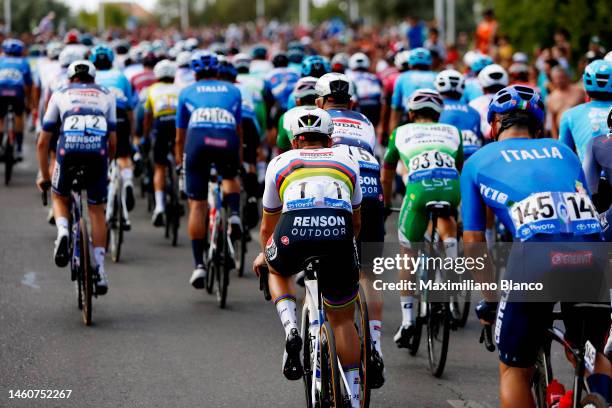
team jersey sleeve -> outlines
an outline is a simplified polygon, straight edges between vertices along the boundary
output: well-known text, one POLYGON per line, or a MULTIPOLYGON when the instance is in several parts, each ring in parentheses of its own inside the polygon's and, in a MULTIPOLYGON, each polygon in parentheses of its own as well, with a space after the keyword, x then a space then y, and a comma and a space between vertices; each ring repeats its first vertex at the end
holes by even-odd
POLYGON ((178 101, 176 115, 176 129, 186 129, 188 126, 190 115, 189 111, 186 104, 186 95, 185 91, 182 91, 179 96, 178 101))
POLYGON ((277 214, 282 211, 283 204, 276 186, 276 169, 278 160, 274 159, 268 166, 266 171, 264 192, 262 200, 263 212, 270 215, 277 214))
POLYGON ((460 179, 461 195, 461 212, 463 220, 464 231, 484 231, 486 227, 486 207, 479 191, 478 185, 476 181, 476 167, 477 160, 468 160, 465 165, 460 179))
POLYGON ((559 129, 559 140, 563 143, 570 147, 574 152, 576 148, 574 141, 571 131, 571 125, 570 110, 563 112, 561 119, 559 129))
POLYGON ((582 165, 586 180, 588 186, 590 191, 594 194, 598 192, 598 188, 601 170, 601 167, 597 161, 594 155, 593 148, 593 143, 595 139, 591 139, 586 146, 585 155, 582 165))
POLYGON ((459 144, 455 162, 457 170, 462 169, 464 162, 464 155, 463 136, 461 130, 457 129, 457 130, 459 137, 459 144))
POLYGON ((134 97, 132 87, 129 81, 125 75, 124 74, 122 78, 123 82, 123 86, 125 94, 127 101, 128 109, 133 109, 134 105, 134 97))
POLYGON ((58 103, 58 92, 54 92, 51 97, 46 110, 43 120, 42 127, 44 131, 48 132, 52 132, 56 129, 58 124, 59 124, 60 114, 58 103))
POLYGON ((390 168, 395 169, 396 165, 399 160, 399 152, 397 149, 395 141, 396 137, 397 129, 395 129, 392 133, 389 140, 387 149, 383 160, 385 168, 390 168))
POLYGON ((396 81, 394 86, 392 95, 391 100, 391 107, 396 110, 401 108, 402 98, 402 87, 403 77, 399 76, 396 81))
POLYGON ((148 90, 147 88, 147 96, 144 105, 144 110, 149 113, 153 111, 153 104, 152 97, 151 86, 148 90))

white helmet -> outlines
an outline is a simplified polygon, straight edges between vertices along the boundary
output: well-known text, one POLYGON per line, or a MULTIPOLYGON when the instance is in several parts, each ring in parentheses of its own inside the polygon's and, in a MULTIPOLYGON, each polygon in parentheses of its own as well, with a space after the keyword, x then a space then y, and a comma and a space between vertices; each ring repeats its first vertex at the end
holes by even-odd
POLYGON ((350 58, 347 53, 345 53, 341 52, 334 55, 331 61, 332 68, 337 65, 341 65, 344 69, 349 66, 350 60, 350 58))
POLYGON ((326 73, 317 80, 315 89, 318 96, 323 97, 332 95, 352 97, 352 95, 350 82, 348 78, 345 74, 337 73, 326 73))
POLYGON ((318 78, 310 76, 305 77, 301 77, 296 83, 294 87, 294 92, 296 97, 300 98, 309 95, 316 95, 316 85, 318 78))
POLYGON ((77 60, 79 61, 72 62, 69 66, 67 70, 67 75, 68 79, 72 79, 76 75, 84 74, 89 76, 94 80, 96 75, 96 70, 94 64, 87 60, 77 60))
POLYGON ((470 67, 475 60, 483 54, 479 52, 480 51, 470 50, 465 53, 463 58, 463 62, 465 66, 470 67))
POLYGON ((47 44, 46 49, 46 54, 49 59, 54 60, 58 58, 63 48, 63 47, 62 43, 54 41, 47 44))
POLYGON ((515 52, 512 57, 512 62, 515 63, 520 63, 527 64, 528 62, 528 56, 526 53, 522 52, 515 52))
POLYGON ((394 58, 394 64, 397 69, 407 68, 408 66, 408 60, 409 52, 410 51, 406 50, 405 51, 401 51, 396 54, 394 58))
POLYGON ((192 53, 188 51, 182 51, 177 55, 176 60, 176 65, 180 67, 189 66, 191 59, 191 57, 192 53))
POLYGON ((370 61, 366 54, 359 52, 352 55, 349 60, 349 69, 353 70, 362 69, 369 70, 370 66, 370 61))
POLYGON ((82 60, 85 58, 84 52, 79 50, 77 47, 69 47, 71 48, 66 48, 62 50, 60 54, 58 59, 60 64, 62 68, 66 68, 75 61, 82 60))
POLYGON ((604 58, 604 60, 611 62, 612 62, 612 51, 611 51, 609 52, 608 52, 604 58))
POLYGON ((244 53, 238 53, 232 58, 232 62, 236 69, 247 68, 249 68, 251 63, 251 59, 249 55, 244 53))
POLYGON ((492 86, 499 85, 503 87, 508 86, 509 82, 508 72, 501 66, 497 64, 491 64, 482 69, 478 75, 478 80, 482 88, 488 88, 492 86))
POLYGON ((290 118, 289 128, 294 138, 300 135, 305 134, 315 133, 331 136, 334 127, 332 119, 329 113, 322 109, 315 107, 297 107, 290 118))
POLYGON ((408 107, 409 111, 417 111, 425 108, 429 108, 439 113, 441 113, 443 109, 444 105, 441 95, 435 90, 426 88, 415 90, 409 100, 408 107))
POLYGON ((174 78, 176 71, 176 65, 169 60, 165 59, 160 61, 155 65, 154 70, 154 74, 156 79, 167 78, 174 78))
POLYGON ((456 92, 460 94, 463 94, 465 88, 465 84, 464 77, 461 73, 452 69, 448 69, 438 73, 435 79, 435 86, 437 91, 441 94, 451 92, 456 92))

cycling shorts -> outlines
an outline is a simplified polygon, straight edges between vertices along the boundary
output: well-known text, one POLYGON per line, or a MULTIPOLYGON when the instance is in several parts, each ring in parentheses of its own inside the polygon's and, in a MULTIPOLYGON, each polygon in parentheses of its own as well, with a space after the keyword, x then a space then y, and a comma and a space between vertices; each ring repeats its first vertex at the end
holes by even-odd
POLYGON ((361 229, 358 239, 359 257, 361 266, 371 266, 373 258, 382 256, 385 231, 384 222, 384 206, 382 201, 375 199, 364 199, 361 204, 361 229))
POLYGON ((25 97, 7 96, 0 96, 0 117, 3 118, 6 116, 9 111, 10 107, 12 111, 16 116, 21 116, 25 111, 25 97))
POLYGON ((130 137, 131 139, 131 124, 129 120, 128 111, 121 109, 117 109, 117 122, 116 126, 117 144, 117 148, 116 157, 120 158, 124 158, 131 157, 132 151, 130 137))
POLYGON ((242 121, 244 152, 243 150, 244 160, 245 163, 254 164, 257 162, 257 150, 260 144, 260 135, 257 127, 253 119, 243 117, 242 121))
POLYGON ((304 263, 309 257, 315 256, 322 257, 318 280, 318 284, 327 307, 337 308, 347 306, 355 300, 358 292, 359 266, 352 224, 352 214, 348 211, 333 209, 306 209, 290 211, 282 214, 274 232, 266 244, 265 255, 268 263, 280 276, 291 276, 301 271, 304 263))
POLYGON ((203 200, 207 199, 211 166, 214 162, 217 172, 225 179, 232 179, 237 176, 240 165, 238 139, 237 135, 221 137, 193 135, 188 135, 185 151, 186 191, 189 198, 195 200, 203 200))
POLYGON ((164 120, 157 118, 153 126, 152 135, 154 140, 153 143, 153 155, 154 163, 160 165, 164 165, 168 164, 168 154, 173 153, 173 150, 176 132, 175 122, 174 117, 169 116, 166 120, 164 120))
POLYGON ((452 208, 457 208, 460 201, 460 194, 459 179, 432 179, 419 182, 411 183, 406 184, 406 190, 398 221, 398 235, 400 244, 405 247, 410 248, 410 243, 415 243, 422 242, 429 222, 429 218, 426 209, 427 203, 433 201, 444 201, 449 202, 452 208), (443 186, 437 187, 431 187, 440 183, 443 186))
POLYGON ((108 178, 107 180, 108 164, 107 157, 103 155, 88 153, 68 153, 64 155, 58 154, 56 157, 56 163, 52 178, 52 191, 60 196, 67 197, 70 195, 72 183, 71 167, 76 166, 86 166, 86 174, 84 190, 86 190, 88 203, 93 204, 104 204, 107 200, 107 190, 108 178))

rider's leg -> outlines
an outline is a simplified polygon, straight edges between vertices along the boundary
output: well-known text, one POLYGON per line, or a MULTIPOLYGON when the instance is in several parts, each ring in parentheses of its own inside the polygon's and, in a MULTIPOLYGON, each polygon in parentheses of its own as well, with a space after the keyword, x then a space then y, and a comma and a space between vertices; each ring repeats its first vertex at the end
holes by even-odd
MULTIPOLYGON (((414 265, 412 261, 417 259, 417 252, 412 249, 402 246, 401 245, 400 250, 401 259, 408 259, 408 262, 401 262, 400 268, 398 270, 398 280, 401 282, 415 282, 415 272, 414 265)), ((400 301, 402 312, 402 326, 412 326, 416 319, 414 303, 416 302, 414 290, 404 289, 400 291, 400 301)), ((407 285, 403 285, 403 287, 407 287, 407 285)))
POLYGON ((24 124, 25 120, 24 119, 24 115, 23 113, 20 115, 14 115, 15 121, 15 130, 14 128, 15 139, 16 151, 19 156, 22 151, 23 140, 24 124))
POLYGON ((437 230, 441 238, 444 243, 445 249, 445 255, 450 258, 456 258, 458 254, 457 241, 457 224, 454 218, 450 217, 451 218, 438 218, 437 223, 437 230))
POLYGON ((128 217, 127 211, 131 211, 133 207, 134 203, 133 186, 133 167, 131 158, 127 155, 122 157, 117 157, 116 161, 118 166, 120 170, 120 176, 122 181, 123 187, 123 192, 122 197, 124 201, 124 208, 128 210, 124 212, 124 216, 127 221, 128 217))
POLYGON ((227 204, 230 212, 228 220, 230 225, 229 230, 232 239, 236 239, 240 238, 242 231, 240 215, 240 184, 237 176, 230 179, 223 179, 223 184, 222 184, 224 195, 224 200, 227 204))
POLYGON ((105 249, 107 237, 107 229, 106 225, 104 204, 88 204, 89 217, 91 221, 92 241, 94 249, 94 259, 96 264, 100 270, 104 270, 104 263, 105 249))
POLYGON ((57 227, 57 236, 55 241, 54 254, 55 263, 59 267, 63 267, 67 265, 69 261, 68 247, 69 239, 68 241, 69 233, 69 196, 62 196, 54 192, 52 195, 53 207, 56 229, 57 227))
POLYGON ((166 165, 160 164, 155 164, 154 171, 154 181, 155 201, 155 212, 163 212, 165 208, 165 198, 164 194, 165 190, 165 179, 166 165))
POLYGON ((204 266, 204 255, 206 232, 206 221, 208 217, 208 205, 206 200, 188 199, 189 204, 188 233, 190 237, 192 245, 192 250, 195 267, 204 266))
POLYGON ((534 368, 532 367, 526 368, 512 367, 500 362, 499 366, 500 374, 500 395, 502 408, 525 408, 536 407, 531 390, 531 381, 533 376, 534 368))

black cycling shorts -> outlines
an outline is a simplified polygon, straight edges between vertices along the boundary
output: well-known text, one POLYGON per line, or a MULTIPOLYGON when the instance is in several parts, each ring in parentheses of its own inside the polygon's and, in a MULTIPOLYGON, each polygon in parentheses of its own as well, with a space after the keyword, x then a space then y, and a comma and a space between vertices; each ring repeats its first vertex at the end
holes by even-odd
POLYGON ((25 111, 25 97, 5 96, 0 96, 0 117, 4 118, 9 111, 10 107, 12 111, 16 116, 21 116, 25 111))
POLYGON ((243 162, 250 164, 255 164, 257 161, 257 150, 260 144, 260 135, 257 127, 253 119, 249 118, 242 118, 243 138, 243 143, 244 147, 243 152, 243 162))
POLYGON ((173 152, 173 150, 176 132, 174 117, 169 117, 165 120, 158 118, 154 124, 152 134, 154 140, 153 145, 153 155, 154 163, 160 165, 166 165, 168 162, 168 154, 173 152))
POLYGON ((324 298, 327 307, 343 307, 354 301, 358 292, 359 266, 352 224, 352 214, 348 211, 333 209, 306 209, 290 211, 282 214, 279 220, 274 233, 267 243, 265 253, 268 264, 278 273, 283 276, 291 276, 303 270, 305 260, 313 256, 321 257, 322 260, 318 278, 318 284, 324 298))
POLYGON ((131 142, 131 124, 128 115, 128 111, 121 109, 117 109, 117 123, 116 127, 117 143, 117 148, 116 157, 120 158, 124 158, 131 157, 132 153, 131 142))
POLYGON ((358 238, 358 243, 360 262, 361 266, 367 266, 371 265, 373 258, 382 256, 385 232, 384 225, 384 207, 383 202, 377 199, 364 199, 361 204, 361 229, 358 238))
POLYGON ((85 182, 84 189, 87 193, 87 201, 91 204, 102 204, 107 201, 108 169, 108 160, 106 156, 92 153, 67 153, 63 155, 58 153, 52 179, 52 188, 53 192, 61 196, 66 197, 70 195, 72 184, 72 168, 80 166, 86 166, 85 173, 85 182))

